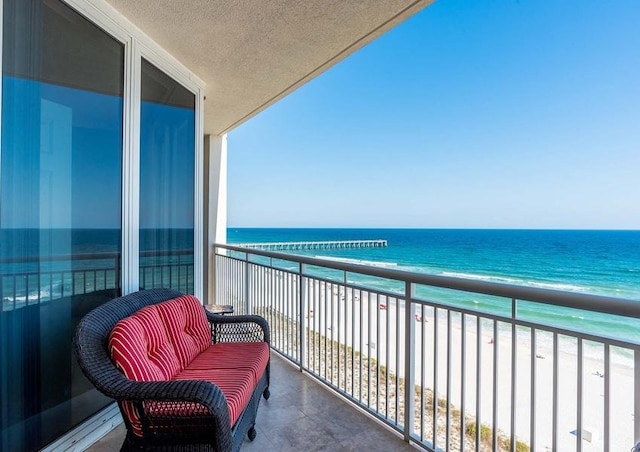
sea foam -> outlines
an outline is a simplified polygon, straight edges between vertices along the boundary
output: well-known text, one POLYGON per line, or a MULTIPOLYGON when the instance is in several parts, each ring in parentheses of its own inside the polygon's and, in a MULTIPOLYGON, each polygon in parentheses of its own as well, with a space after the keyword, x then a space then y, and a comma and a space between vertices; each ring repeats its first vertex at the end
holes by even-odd
POLYGON ((371 266, 375 267, 392 268, 399 266, 397 263, 393 262, 375 261, 359 259, 349 258, 345 258, 329 256, 320 256, 316 256, 316 258, 351 264, 371 266))
POLYGON ((572 284, 556 282, 547 282, 521 279, 496 275, 487 275, 468 273, 443 271, 445 272, 440 272, 440 275, 444 276, 478 280, 525 286, 573 292, 590 292, 590 288, 572 284))

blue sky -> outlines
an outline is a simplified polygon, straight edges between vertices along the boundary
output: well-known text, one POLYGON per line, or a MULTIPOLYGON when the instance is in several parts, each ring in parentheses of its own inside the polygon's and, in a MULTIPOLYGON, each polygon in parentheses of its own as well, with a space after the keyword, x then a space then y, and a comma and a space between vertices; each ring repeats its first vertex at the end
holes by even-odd
POLYGON ((229 225, 233 227, 355 227, 640 229, 640 32, 640 1, 634 0, 597 1, 593 0, 440 0, 266 110, 229 133, 229 225))

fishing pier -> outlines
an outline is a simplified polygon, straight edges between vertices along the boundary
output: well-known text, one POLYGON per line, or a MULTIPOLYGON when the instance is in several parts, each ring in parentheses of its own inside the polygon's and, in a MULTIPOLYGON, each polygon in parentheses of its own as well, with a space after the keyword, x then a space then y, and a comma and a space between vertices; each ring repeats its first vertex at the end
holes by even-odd
POLYGON ((272 242, 239 244, 239 246, 246 248, 270 251, 292 251, 315 250, 338 249, 367 248, 376 248, 387 247, 387 240, 379 239, 374 240, 354 240, 332 241, 310 241, 288 242, 272 242))

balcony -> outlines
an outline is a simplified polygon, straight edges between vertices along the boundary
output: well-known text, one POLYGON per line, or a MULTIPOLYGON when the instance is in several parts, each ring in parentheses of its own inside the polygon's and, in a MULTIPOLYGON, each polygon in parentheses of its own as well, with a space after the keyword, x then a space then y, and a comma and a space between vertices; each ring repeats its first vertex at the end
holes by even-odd
POLYGON ((272 347, 305 372, 403 437, 405 441, 426 450, 506 450, 616 451, 629 450, 640 438, 640 349, 637 338, 637 302, 627 300, 421 274, 224 245, 215 246, 216 302, 234 305, 237 313, 256 313, 268 318, 272 329, 272 347), (571 320, 586 318, 599 322, 593 330, 575 327, 571 320), (607 331, 604 325, 616 325, 607 331))
MULTIPOLYGON (((271 324, 274 355, 274 396, 260 407, 257 427, 259 435, 254 443, 245 442, 245 450, 258 447, 273 450, 327 446, 340 450, 387 444, 390 451, 414 446, 426 450, 506 450, 615 451, 628 450, 640 440, 640 348, 637 330, 639 312, 634 301, 412 273, 234 246, 216 245, 212 273, 215 280, 217 304, 233 304, 236 313, 262 314, 271 324), (597 318, 603 327, 595 331, 573 329, 570 319, 597 318), (606 324, 616 324, 615 330, 603 330, 606 324), (473 300, 472 305, 459 302, 463 299, 473 300)), ((56 269, 54 258, 41 269, 39 278, 28 273, 3 277, 3 307, 5 311, 66 296, 113 288, 119 271, 117 254, 75 257, 85 263, 71 271, 56 269)), ((141 263, 141 280, 149 287, 168 285, 179 287, 193 276, 193 264, 180 256, 169 259, 149 252, 141 263)), ((90 450, 117 450, 124 436, 122 426, 95 445, 90 450)))

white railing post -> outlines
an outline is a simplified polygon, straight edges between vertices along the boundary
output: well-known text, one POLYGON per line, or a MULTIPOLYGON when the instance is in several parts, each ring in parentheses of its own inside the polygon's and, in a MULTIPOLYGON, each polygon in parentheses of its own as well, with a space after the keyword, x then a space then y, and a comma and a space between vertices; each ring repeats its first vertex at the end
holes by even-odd
POLYGON ((298 286, 299 308, 299 315, 300 319, 299 324, 299 333, 298 354, 300 361, 300 366, 299 366, 301 373, 305 368, 306 352, 305 347, 307 335, 306 328, 307 328, 307 324, 305 320, 307 311, 306 304, 306 285, 303 278, 304 264, 299 263, 298 268, 298 286))
POLYGON ((404 371, 405 375, 404 404, 405 409, 404 416, 404 440, 409 442, 411 438, 411 433, 413 429, 415 420, 415 398, 414 400, 415 377, 415 307, 412 301, 413 297, 413 286, 409 281, 405 281, 405 317, 404 321, 405 327, 405 356, 404 371))
POLYGON ((207 258, 205 261, 207 274, 205 279, 206 283, 206 292, 204 301, 206 305, 212 305, 217 303, 217 293, 216 256, 216 245, 214 244, 209 247, 205 244, 207 248, 207 258))
MULTIPOLYGON (((510 433, 511 451, 516 452, 516 426, 518 409, 516 409, 517 399, 517 384, 518 380, 517 367, 518 360, 517 349, 518 343, 516 322, 518 314, 517 308, 518 309, 517 301, 514 297, 511 301, 512 305, 511 341, 511 414, 510 433)), ((531 385, 535 384, 534 380, 532 380, 531 385)))
POLYGON ((640 351, 637 347, 634 351, 634 444, 639 445, 640 443, 640 351))
POLYGON ((252 314, 251 308, 250 297, 250 268, 249 255, 250 254, 246 253, 244 263, 244 297, 243 295, 245 314, 252 314))

